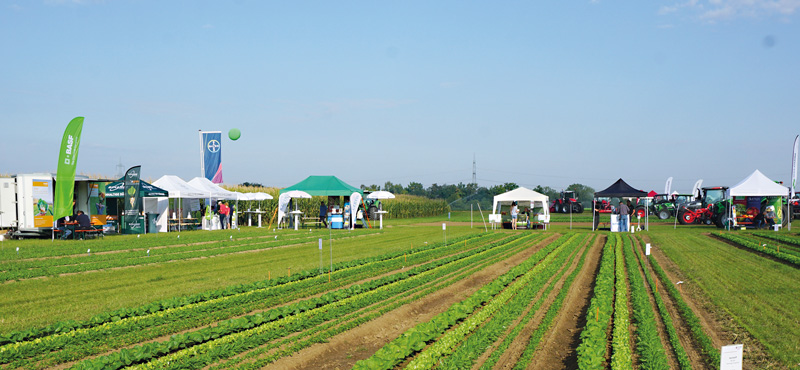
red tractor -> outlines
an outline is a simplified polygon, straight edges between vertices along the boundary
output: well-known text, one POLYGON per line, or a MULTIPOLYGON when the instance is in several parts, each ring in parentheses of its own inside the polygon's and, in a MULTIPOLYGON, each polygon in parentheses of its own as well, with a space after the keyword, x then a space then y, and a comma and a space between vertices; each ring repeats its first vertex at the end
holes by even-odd
POLYGON ((558 199, 554 200, 550 210, 553 213, 583 213, 583 208, 582 204, 578 202, 577 197, 574 191, 562 191, 558 199))
POLYGON ((683 225, 697 223, 709 225, 715 224, 720 228, 727 220, 727 212, 725 212, 725 194, 727 187, 702 188, 703 195, 701 200, 688 203, 679 209, 678 214, 678 221, 683 225))

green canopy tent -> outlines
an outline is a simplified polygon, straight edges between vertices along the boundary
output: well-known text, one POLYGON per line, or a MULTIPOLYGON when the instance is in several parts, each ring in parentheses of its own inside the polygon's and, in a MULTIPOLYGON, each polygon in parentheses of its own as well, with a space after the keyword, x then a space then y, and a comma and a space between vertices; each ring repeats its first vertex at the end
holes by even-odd
POLYGON ((280 190, 278 213, 278 222, 280 223, 284 215, 288 210, 289 197, 285 194, 291 191, 297 190, 307 193, 312 196, 321 196, 336 197, 341 196, 348 197, 357 192, 360 200, 363 195, 363 190, 352 186, 346 183, 334 176, 310 176, 300 182, 287 188, 280 190))
POLYGON ((363 196, 363 190, 352 186, 346 183, 334 176, 309 176, 304 180, 292 186, 280 190, 280 194, 295 190, 303 191, 313 196, 350 196, 353 192, 357 192, 363 196))

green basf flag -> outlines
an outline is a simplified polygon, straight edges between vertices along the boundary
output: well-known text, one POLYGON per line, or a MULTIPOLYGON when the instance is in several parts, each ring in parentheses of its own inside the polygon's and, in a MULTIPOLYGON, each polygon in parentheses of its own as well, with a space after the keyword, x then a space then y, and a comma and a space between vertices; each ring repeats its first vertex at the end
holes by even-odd
POLYGON ((74 191, 74 185, 80 138, 84 117, 75 117, 68 125, 64 132, 61 145, 57 170, 54 200, 54 221, 65 216, 71 216, 73 211, 72 207, 74 191))

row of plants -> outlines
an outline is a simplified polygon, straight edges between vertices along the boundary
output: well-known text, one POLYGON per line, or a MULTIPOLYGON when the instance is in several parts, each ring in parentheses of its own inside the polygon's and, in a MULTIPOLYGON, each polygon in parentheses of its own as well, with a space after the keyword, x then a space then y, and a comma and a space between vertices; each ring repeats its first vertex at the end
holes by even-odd
MULTIPOLYGON (((666 289, 673 302, 677 307, 679 313, 692 334, 694 341, 699 344, 700 350, 704 358, 707 365, 713 368, 719 365, 720 361, 720 351, 714 345, 710 337, 705 331, 698 317, 685 301, 680 292, 671 281, 664 270, 660 266, 655 258, 647 258, 649 264, 661 282, 663 287, 666 289)), ((640 242, 640 245, 644 245, 640 235, 636 235, 640 242)))
MULTIPOLYGON (((546 287, 544 291, 539 294, 539 298, 529 306, 528 311, 515 325, 511 326, 511 330, 505 333, 510 325, 503 325, 501 334, 505 334, 503 341, 496 346, 481 366, 480 369, 484 370, 493 369, 503 354, 517 338, 525 327, 530 324, 536 314, 545 302, 546 298, 555 287, 557 282, 560 278, 566 272, 566 268, 562 268, 558 275, 552 276, 546 272, 542 274, 538 277, 546 287)), ((468 353, 470 348, 475 347, 465 344, 462 346, 468 353)), ((584 248, 584 259, 589 248, 584 248)), ((578 266, 577 270, 581 269, 578 266)))
POLYGON ((581 332, 580 336, 581 342, 577 349, 577 361, 580 369, 605 369, 609 326, 614 305, 615 261, 615 247, 617 243, 617 239, 609 237, 604 246, 599 268, 596 279, 592 297, 586 313, 586 325, 581 332))
MULTIPOLYGON (((561 277, 566 271, 565 264, 575 255, 585 239, 585 234, 571 238, 560 250, 556 250, 551 256, 556 257, 549 264, 546 258, 533 269, 539 271, 526 282, 525 275, 512 284, 500 295, 492 300, 490 304, 500 304, 499 309, 494 314, 488 312, 489 306, 484 306, 481 311, 465 320, 453 330, 449 331, 432 345, 423 351, 413 360, 408 364, 411 368, 413 364, 417 368, 430 368, 431 358, 438 359, 438 363, 443 364, 442 369, 470 368, 483 352, 478 349, 488 349, 497 339, 501 335, 505 333, 515 320, 528 308, 533 304, 543 301, 561 277), (476 325, 474 332, 466 336, 460 341, 456 340, 459 330, 468 332, 472 325, 476 325), (505 303, 497 302, 500 297, 513 291, 513 297, 505 303), (480 323, 480 316, 491 315, 485 322, 480 323), (535 300, 538 294, 540 299, 535 300), (541 295, 543 289, 547 290, 541 295)), ((524 326, 526 322, 518 322, 516 326, 524 326)))
POLYGON ((686 352, 682 345, 669 312, 661 295, 657 294, 658 288, 655 281, 650 274, 646 264, 642 259, 644 258, 639 248, 634 247, 633 251, 637 258, 638 262, 642 269, 646 281, 649 285, 660 315, 662 321, 674 354, 680 368, 684 370, 689 370, 693 368, 686 352))
POLYGON ((630 336, 630 318, 628 296, 628 280, 625 263, 623 247, 620 235, 614 233, 615 245, 615 276, 616 280, 615 285, 615 297, 612 338, 612 345, 611 368, 616 370, 629 369, 633 369, 633 363, 630 336))
MULTIPOLYGON (((242 252, 274 248, 306 243, 316 242, 319 236, 305 236, 291 239, 284 238, 280 240, 275 239, 256 242, 249 240, 230 239, 206 244, 195 244, 167 249, 155 249, 148 253, 142 250, 137 251, 103 254, 89 254, 85 253, 80 257, 67 257, 38 260, 29 260, 10 263, 0 268, 8 268, 0 273, 0 282, 46 276, 53 276, 62 274, 102 270, 106 269, 176 261, 206 257, 210 257, 242 252)), ((330 237, 334 240, 351 237, 351 235, 342 234, 330 237)))
POLYGON ((555 319, 563 307, 564 301, 575 278, 582 268, 589 249, 594 238, 592 237, 589 241, 590 244, 585 248, 583 253, 577 266, 567 278, 564 282, 558 294, 539 324, 537 328, 531 336, 525 349, 514 367, 515 370, 522 370, 527 368, 532 360, 534 354, 538 348, 538 346, 546 332, 549 331, 555 319))
POLYGON ((623 245, 626 265, 631 288, 631 299, 636 330, 636 346, 640 367, 647 369, 669 369, 669 365, 664 347, 661 342, 657 327, 655 315, 638 266, 629 237, 623 237, 623 245))
MULTIPOLYGON (((54 349, 61 349, 68 357, 60 360, 66 361, 92 354, 104 348, 127 345, 244 313, 251 310, 270 306, 292 298, 315 294, 360 279, 372 276, 377 273, 399 269, 408 262, 414 263, 421 262, 463 249, 459 243, 453 243, 446 247, 436 244, 420 247, 411 253, 397 252, 373 258, 337 264, 334 274, 326 276, 315 269, 301 272, 291 276, 235 286, 185 297, 168 299, 132 309, 123 309, 97 315, 88 320, 59 323, 44 328, 17 332, 4 336, 4 340, 13 344, 0 347, 0 359, 3 363, 13 359, 27 358, 54 349), (67 343, 75 344, 81 348, 70 347, 67 343), (96 342, 100 343, 99 349, 91 344, 96 342), (331 278, 333 283, 326 283, 331 278)), ((490 233, 469 241, 471 245, 495 239, 490 233)))
POLYGON ((795 265, 800 267, 800 256, 794 254, 793 251, 787 251, 785 248, 783 251, 779 251, 774 246, 749 239, 742 236, 736 235, 729 233, 713 232, 712 235, 732 242, 736 244, 754 251, 760 252, 795 265))
MULTIPOLYGON (((0 249, 0 261, 5 262, 35 258, 35 259, 85 254, 87 248, 91 248, 92 252, 109 252, 135 250, 145 250, 163 247, 182 246, 193 244, 206 244, 228 240, 232 235, 236 239, 256 239, 273 238, 277 235, 281 238, 304 234, 299 232, 281 233, 273 233, 266 229, 253 227, 235 230, 195 231, 174 232, 140 235, 117 235, 107 238, 99 238, 80 241, 70 240, 55 240, 51 242, 44 242, 40 240, 28 240, 14 241, 13 245, 20 248, 19 253, 16 252, 16 248, 6 248, 0 249)), ((366 229, 359 232, 381 232, 378 230, 366 229)))
MULTIPOLYGON (((423 350, 429 342, 440 336, 447 330, 468 317, 479 307, 485 305, 494 298, 519 277, 530 271, 556 249, 565 245, 574 235, 568 233, 539 251, 525 261, 478 290, 466 299, 451 306, 447 310, 428 321, 419 324, 405 332, 397 338, 381 348, 369 358, 356 363, 353 369, 387 369, 393 367, 414 353, 423 350)), ((458 338, 441 341, 443 347, 448 347, 457 343, 458 338)), ((431 360, 435 361, 435 357, 425 356, 425 361, 431 360)), ((509 298, 504 295, 501 299, 503 303, 509 298)), ((492 305, 491 311, 500 307, 492 305)))
POLYGON ((277 307, 264 312, 221 322, 214 326, 172 336, 168 341, 145 344, 79 363, 75 368, 115 368, 143 362, 141 368, 189 368, 202 367, 215 361, 258 346, 270 341, 342 316, 433 280, 442 275, 496 253, 497 247, 524 242, 524 237, 509 243, 499 242, 427 263, 410 269, 367 282, 327 293, 320 297, 303 300, 281 307, 277 307))
POLYGON ((341 333, 382 315, 403 305, 411 303, 464 279, 483 268, 503 260, 514 254, 519 253, 521 249, 528 248, 531 243, 538 242, 537 239, 510 249, 505 249, 494 255, 459 271, 423 286, 403 292, 387 302, 378 303, 359 311, 354 312, 305 331, 294 336, 270 343, 227 360, 218 362, 209 368, 214 369, 228 369, 236 365, 237 369, 250 370, 259 369, 283 357, 291 355, 302 349, 314 344, 323 342, 332 336, 341 333))
POLYGON ((791 245, 796 246, 800 246, 800 238, 796 235, 792 234, 788 234, 769 232, 766 233, 762 232, 757 232, 752 234, 760 237, 769 239, 785 243, 791 245))

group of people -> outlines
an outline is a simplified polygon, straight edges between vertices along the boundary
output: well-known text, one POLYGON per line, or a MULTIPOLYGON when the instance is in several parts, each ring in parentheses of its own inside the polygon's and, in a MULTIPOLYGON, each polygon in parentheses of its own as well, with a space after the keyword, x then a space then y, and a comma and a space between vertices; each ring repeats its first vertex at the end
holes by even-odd
POLYGON ((205 217, 210 220, 213 215, 218 215, 221 229, 229 229, 231 224, 231 208, 226 204, 228 202, 218 201, 216 207, 213 206, 213 202, 206 210, 205 217))
POLYGON ((518 230, 518 222, 522 215, 526 216, 525 217, 525 222, 526 227, 530 228, 531 226, 532 216, 539 214, 527 207, 524 212, 520 212, 518 205, 516 201, 513 201, 511 207, 510 211, 511 219, 511 224, 512 230, 518 230))
POLYGON ((71 237, 74 229, 87 229, 92 227, 91 221, 89 216, 79 209, 74 216, 66 216, 58 219, 56 223, 56 230, 60 230, 61 234, 60 240, 61 239, 65 240, 71 237), (67 225, 67 223, 72 221, 78 223, 75 225, 67 225))
POLYGON ((756 225, 756 228, 759 229, 766 227, 771 229, 775 223, 775 207, 771 205, 766 207, 763 211, 757 214, 753 219, 756 225))

